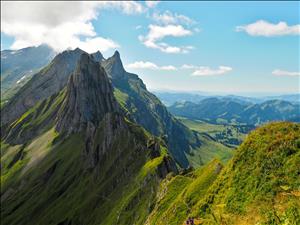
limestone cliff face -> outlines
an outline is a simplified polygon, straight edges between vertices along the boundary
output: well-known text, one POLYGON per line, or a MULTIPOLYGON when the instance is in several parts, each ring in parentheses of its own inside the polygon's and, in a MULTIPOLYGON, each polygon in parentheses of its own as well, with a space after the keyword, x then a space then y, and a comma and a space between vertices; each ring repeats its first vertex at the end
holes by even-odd
POLYGON ((61 132, 69 134, 83 130, 91 126, 97 127, 100 122, 106 113, 113 113, 118 111, 118 105, 113 95, 113 91, 109 80, 103 68, 96 62, 93 59, 89 54, 82 54, 78 63, 75 71, 70 78, 67 85, 66 96, 61 109, 58 115, 58 117, 56 129, 61 132))

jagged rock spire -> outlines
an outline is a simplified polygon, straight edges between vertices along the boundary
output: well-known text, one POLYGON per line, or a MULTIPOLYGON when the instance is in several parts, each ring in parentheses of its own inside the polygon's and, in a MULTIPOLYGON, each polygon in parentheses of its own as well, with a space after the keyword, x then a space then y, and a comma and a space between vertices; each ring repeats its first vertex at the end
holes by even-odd
POLYGON ((62 107, 59 113, 57 123, 56 129, 61 132, 68 133, 72 133, 80 131, 92 125, 96 127, 107 113, 118 111, 118 106, 113 94, 113 90, 109 80, 103 68, 98 63, 94 61, 90 55, 84 53, 82 54, 75 71, 71 76, 68 82, 66 96, 62 107))
POLYGON ((120 57, 120 53, 117 51, 115 51, 114 55, 109 58, 101 63, 102 65, 105 69, 107 73, 110 78, 115 79, 124 78, 124 73, 126 72, 124 68, 120 57))
POLYGON ((94 60, 94 61, 99 62, 103 61, 105 59, 100 51, 98 51, 96 52, 91 54, 94 60))

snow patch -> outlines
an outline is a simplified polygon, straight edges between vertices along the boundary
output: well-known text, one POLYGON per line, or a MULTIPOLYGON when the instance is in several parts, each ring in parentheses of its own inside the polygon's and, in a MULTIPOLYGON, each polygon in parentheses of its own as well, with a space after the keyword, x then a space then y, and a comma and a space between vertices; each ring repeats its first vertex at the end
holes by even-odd
POLYGON ((27 77, 26 76, 25 74, 24 76, 19 79, 16 83, 18 84, 27 77))

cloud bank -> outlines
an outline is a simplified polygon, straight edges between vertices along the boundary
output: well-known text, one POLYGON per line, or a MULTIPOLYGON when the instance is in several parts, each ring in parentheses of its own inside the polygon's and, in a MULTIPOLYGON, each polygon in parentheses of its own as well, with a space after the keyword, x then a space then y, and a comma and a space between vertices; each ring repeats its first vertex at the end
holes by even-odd
POLYGON ((293 72, 277 69, 273 71, 272 74, 276 76, 300 76, 300 72, 293 72))
POLYGON ((6 2, 1 1, 1 32, 16 39, 10 48, 17 49, 29 46, 36 46, 42 44, 47 44, 57 51, 61 51, 67 48, 73 48, 78 47, 88 52, 99 50, 104 52, 110 49, 119 47, 118 43, 106 37, 102 37, 96 34, 95 30, 92 24, 92 20, 96 19, 98 14, 99 9, 114 9, 119 10, 125 14, 137 14, 145 12, 145 7, 140 3, 132 1, 82 2, 78 1, 72 2, 6 2))
POLYGON ((164 42, 162 42, 162 39, 166 37, 182 37, 192 35, 191 31, 184 28, 183 26, 179 25, 172 25, 162 26, 150 24, 148 28, 149 28, 149 33, 145 36, 139 36, 139 40, 147 47, 149 48, 158 49, 163 52, 168 53, 186 53, 190 51, 194 47, 190 46, 173 46, 168 44, 164 42))
POLYGON ((243 31, 252 36, 258 36, 271 37, 275 36, 294 35, 300 35, 300 25, 294 25, 290 26, 285 22, 280 22, 276 24, 273 24, 263 20, 260 20, 254 23, 242 26, 237 26, 235 31, 239 32, 243 31))
POLYGON ((175 13, 174 14, 168 10, 163 13, 154 12, 152 16, 152 19, 157 22, 157 23, 166 25, 171 24, 180 24, 191 25, 195 23, 195 21, 188 17, 184 15, 175 13))
POLYGON ((188 70, 194 70, 191 75, 194 76, 211 76, 220 75, 228 73, 233 70, 232 69, 232 68, 228 66, 219 66, 218 69, 213 69, 209 67, 203 66, 198 66, 189 64, 185 64, 180 67, 178 67, 171 65, 163 66, 159 66, 155 63, 147 61, 136 61, 136 62, 126 65, 126 69, 136 69, 157 70, 167 71, 188 70))
POLYGON ((141 35, 137 38, 148 48, 157 49, 161 51, 161 52, 175 54, 182 53, 186 53, 195 48, 191 45, 185 46, 177 46, 166 43, 163 39, 167 37, 173 37, 177 38, 182 37, 193 35, 193 31, 198 32, 201 30, 197 28, 191 29, 192 24, 193 25, 197 23, 190 18, 184 15, 170 12, 171 11, 167 10, 162 13, 158 11, 153 12, 150 17, 155 23, 148 26, 148 33, 145 35, 141 35))
POLYGON ((177 70, 177 68, 171 65, 163 66, 159 66, 156 64, 152 62, 146 61, 147 62, 142 61, 139 61, 126 65, 126 68, 131 69, 142 69, 159 70, 172 71, 177 70))
POLYGON ((219 66, 219 68, 217 69, 212 69, 209 67, 200 67, 193 72, 192 75, 195 76, 207 76, 222 75, 227 73, 233 70, 231 69, 233 68, 226 66, 219 66))

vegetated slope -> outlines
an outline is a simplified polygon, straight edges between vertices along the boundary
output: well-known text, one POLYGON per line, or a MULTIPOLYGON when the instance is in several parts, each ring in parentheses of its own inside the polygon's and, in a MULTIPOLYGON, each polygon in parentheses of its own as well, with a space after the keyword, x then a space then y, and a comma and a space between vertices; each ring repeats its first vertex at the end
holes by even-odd
POLYGON ((50 62, 55 55, 55 52, 51 48, 46 45, 41 45, 37 47, 31 47, 25 48, 18 50, 5 50, 1 51, 1 95, 2 101, 9 99, 13 94, 31 78, 33 74, 46 65, 50 62))
POLYGON ((189 119, 181 117, 177 118, 184 124, 192 130, 196 131, 203 135, 208 135, 214 140, 226 146, 231 148, 235 148, 239 146, 246 137, 249 132, 255 128, 255 126, 254 125, 232 124, 217 124, 209 123, 205 121, 189 119))
POLYGON ((194 171, 184 174, 184 173, 173 177, 169 176, 161 183, 157 198, 156 204, 153 210, 147 220, 146 224, 149 225, 162 225, 166 224, 171 225, 183 224, 190 214, 193 208, 197 202, 204 198, 209 188, 213 183, 217 177, 223 167, 221 163, 217 160, 212 160, 209 164, 194 171))
POLYGON ((61 93, 38 103, 10 125, 9 134, 5 132, 4 139, 1 145, 1 224, 8 224, 106 224, 143 224, 152 207, 160 180, 170 172, 177 172, 175 164, 162 141, 152 136, 139 126, 128 121, 123 115, 113 95, 113 91, 105 72, 88 54, 82 54, 80 59, 66 86, 61 93), (19 145, 13 144, 8 136, 18 138, 19 145), (29 132, 31 139, 23 139, 19 137, 29 132), (38 129, 40 133, 32 133, 32 129, 38 129))
POLYGON ((265 224, 299 224, 300 220, 300 195, 299 191, 300 181, 299 177, 300 171, 300 125, 286 122, 273 123, 263 126, 252 132, 238 149, 232 160, 227 165, 218 178, 215 183, 211 186, 205 199, 200 201, 198 205, 194 210, 194 215, 204 216, 215 223, 218 224, 224 221, 230 224, 256 224, 259 222, 265 224), (209 213, 212 217, 208 218, 209 213))
POLYGON ((181 103, 177 103, 173 105, 168 108, 173 115, 186 117, 192 119, 197 119, 204 120, 215 123, 229 123, 233 124, 240 123, 247 124, 258 125, 262 123, 279 120, 287 121, 285 120, 296 121, 299 119, 300 109, 300 105, 285 101, 279 100, 269 100, 259 104, 247 103, 234 100, 235 99, 225 98, 221 99, 217 98, 209 98, 203 100, 198 103, 187 102, 181 103))
POLYGON ((204 167, 188 173, 166 178, 161 184, 160 190, 157 196, 157 202, 152 213, 151 213, 147 224, 182 224, 189 217, 193 217, 202 224, 299 224, 300 220, 300 194, 299 190, 300 182, 299 176, 300 172, 300 125, 295 123, 281 122, 262 126, 251 133, 237 150, 234 156, 228 164, 222 169, 222 165, 216 160, 204 167))
POLYGON ((223 144, 218 142, 217 140, 206 134, 201 134, 197 133, 197 136, 201 143, 201 145, 197 148, 192 149, 188 155, 187 155, 189 162, 192 167, 197 168, 202 166, 205 165, 211 161, 211 160, 216 159, 220 160, 221 162, 225 164, 231 159, 234 154, 234 149, 224 145, 223 144))

